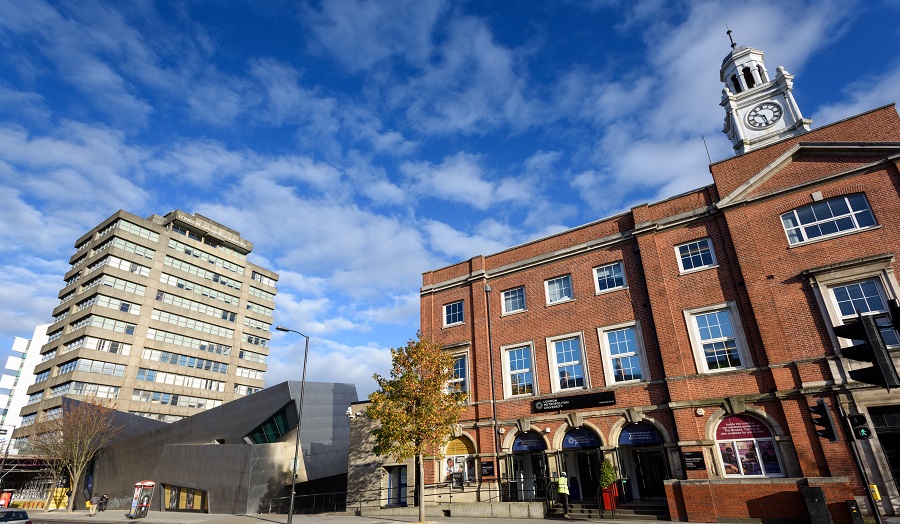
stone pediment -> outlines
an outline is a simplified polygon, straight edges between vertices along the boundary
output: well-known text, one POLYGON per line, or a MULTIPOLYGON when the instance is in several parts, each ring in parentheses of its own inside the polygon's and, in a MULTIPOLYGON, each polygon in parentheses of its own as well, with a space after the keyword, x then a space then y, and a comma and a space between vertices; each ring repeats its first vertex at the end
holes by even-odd
POLYGON ((821 143, 799 142, 785 152, 717 203, 718 209, 803 186, 810 183, 819 183, 830 178, 863 172, 887 161, 900 159, 900 143, 821 143))

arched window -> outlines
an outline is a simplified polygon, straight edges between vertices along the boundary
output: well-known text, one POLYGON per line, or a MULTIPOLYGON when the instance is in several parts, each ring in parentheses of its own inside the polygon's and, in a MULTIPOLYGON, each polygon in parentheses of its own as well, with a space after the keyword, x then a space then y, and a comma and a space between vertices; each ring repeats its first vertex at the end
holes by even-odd
POLYGON ((742 90, 737 76, 735 75, 731 75, 731 81, 734 88, 735 95, 741 92, 742 90))
POLYGON ((752 73, 749 67, 745 67, 741 70, 746 83, 748 89, 752 89, 755 85, 755 81, 752 75, 752 73))
POLYGON ((760 77, 763 82, 768 82, 769 80, 765 71, 762 66, 763 65, 757 65, 757 69, 760 77))
POLYGON ((724 476, 729 477, 745 476, 766 477, 781 477, 785 476, 778 451, 770 429, 759 420, 751 416, 741 414, 727 417, 720 422, 716 431, 716 441, 718 453, 724 476))
POLYGON ((475 482, 476 478, 475 460, 474 456, 475 450, 474 446, 468 438, 462 437, 458 437, 453 439, 448 443, 445 451, 444 468, 443 476, 445 481, 453 482, 457 485, 467 482, 475 482))

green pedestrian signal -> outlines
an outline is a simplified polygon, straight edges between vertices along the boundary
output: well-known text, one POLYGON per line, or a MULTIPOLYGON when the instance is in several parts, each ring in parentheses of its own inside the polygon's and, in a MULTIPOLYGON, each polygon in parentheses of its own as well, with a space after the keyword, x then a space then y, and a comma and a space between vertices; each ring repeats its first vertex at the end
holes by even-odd
POLYGON ((869 427, 866 415, 861 413, 852 414, 847 417, 851 427, 851 431, 855 438, 859 440, 863 440, 870 439, 874 436, 873 432, 869 427))

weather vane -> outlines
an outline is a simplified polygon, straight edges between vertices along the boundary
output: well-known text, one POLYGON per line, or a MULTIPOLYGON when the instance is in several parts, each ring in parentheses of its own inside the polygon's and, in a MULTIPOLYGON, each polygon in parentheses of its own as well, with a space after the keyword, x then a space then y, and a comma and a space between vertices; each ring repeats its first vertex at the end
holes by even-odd
POLYGON ((736 45, 732 37, 732 31, 728 27, 726 22, 727 33, 728 36, 731 43, 731 47, 732 49, 736 48, 736 45))

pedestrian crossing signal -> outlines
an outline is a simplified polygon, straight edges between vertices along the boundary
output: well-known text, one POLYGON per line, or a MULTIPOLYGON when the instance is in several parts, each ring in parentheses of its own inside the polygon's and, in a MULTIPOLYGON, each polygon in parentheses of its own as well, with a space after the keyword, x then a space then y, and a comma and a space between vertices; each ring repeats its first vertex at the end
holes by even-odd
POLYGON ((867 418, 865 414, 860 413, 858 414, 847 415, 851 426, 851 431, 855 438, 859 440, 863 440, 870 439, 874 436, 872 431, 869 427, 867 418))

